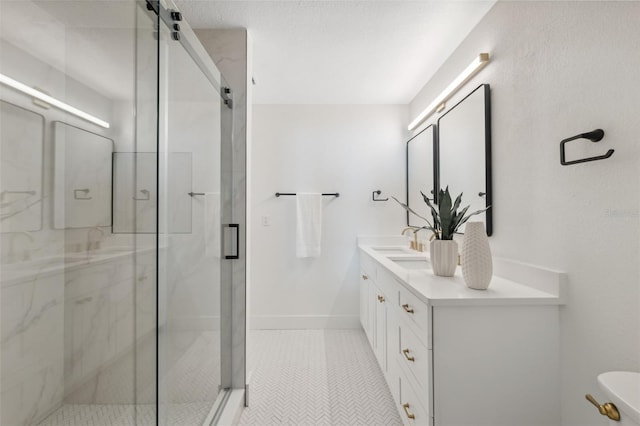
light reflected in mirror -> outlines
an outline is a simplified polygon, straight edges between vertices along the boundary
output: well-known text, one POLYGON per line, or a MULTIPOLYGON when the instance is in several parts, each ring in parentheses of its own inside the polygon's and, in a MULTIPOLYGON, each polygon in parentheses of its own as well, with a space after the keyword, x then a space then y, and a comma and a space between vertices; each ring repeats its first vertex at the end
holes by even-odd
MULTIPOLYGON (((470 205, 469 212, 480 210, 492 204, 491 173, 491 138, 490 87, 487 83, 478 87, 438 119, 438 137, 437 141, 438 153, 439 186, 443 189, 448 185, 452 198, 463 192, 462 206, 470 205)), ((492 207, 486 212, 473 217, 470 221, 484 221, 488 236, 492 234, 492 207)), ((460 232, 465 232, 463 226, 460 232)))
MULTIPOLYGON (((430 198, 433 198, 433 193, 435 186, 434 153, 434 143, 436 135, 435 125, 430 125, 412 138, 407 143, 407 203, 410 208, 422 216, 429 218, 431 217, 430 210, 422 198, 421 191, 430 198)), ((410 226, 424 226, 425 224, 421 219, 412 214, 407 213, 407 224, 410 226)))
POLYGON ((57 229, 80 228, 103 226, 111 226, 111 184, 113 141, 107 138, 56 120, 54 124, 55 151, 54 158, 55 169, 54 180, 54 225, 57 229))
POLYGON ((0 152, 0 232, 26 232, 37 231, 42 228, 42 181, 43 159, 44 116, 4 101, 0 101, 0 139, 1 143, 0 152))

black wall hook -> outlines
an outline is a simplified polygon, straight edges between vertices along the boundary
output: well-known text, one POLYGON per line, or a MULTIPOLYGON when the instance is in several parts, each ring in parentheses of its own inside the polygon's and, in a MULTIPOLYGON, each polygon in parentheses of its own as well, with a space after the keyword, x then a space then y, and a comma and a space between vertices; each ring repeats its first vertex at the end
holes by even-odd
POLYGON ((382 198, 378 198, 375 196, 379 196, 381 194, 381 190, 376 190, 372 192, 372 200, 375 201, 388 201, 389 199, 388 197, 383 199, 382 198))
POLYGON ((604 136, 604 131, 601 129, 596 129, 596 130, 578 135, 565 139, 560 142, 560 159, 561 165, 570 165, 587 162, 599 160, 606 159, 612 156, 615 151, 614 149, 609 149, 606 154, 599 156, 592 157, 576 160, 566 161, 565 152, 565 144, 571 141, 578 139, 587 139, 593 142, 597 142, 601 140, 604 136))

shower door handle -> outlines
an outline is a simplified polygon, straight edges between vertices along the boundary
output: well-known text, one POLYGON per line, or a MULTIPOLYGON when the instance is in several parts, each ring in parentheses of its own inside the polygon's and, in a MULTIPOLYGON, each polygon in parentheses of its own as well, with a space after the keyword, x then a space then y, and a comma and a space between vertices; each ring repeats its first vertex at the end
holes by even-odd
MULTIPOLYGON (((236 251, 234 255, 225 255, 224 258, 227 259, 239 259, 240 247, 240 239, 239 224, 229 224, 225 225, 226 227, 235 229, 235 247, 236 251)), ((232 241, 231 247, 233 247, 233 243, 232 241)))

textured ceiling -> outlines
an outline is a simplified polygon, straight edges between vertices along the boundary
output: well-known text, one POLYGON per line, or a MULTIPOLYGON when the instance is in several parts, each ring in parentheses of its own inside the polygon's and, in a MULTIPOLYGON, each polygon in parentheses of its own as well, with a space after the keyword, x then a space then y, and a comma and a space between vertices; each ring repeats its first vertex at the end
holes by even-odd
POLYGON ((405 0, 385 1, 264 1, 230 1, 174 0, 192 28, 248 28, 254 43, 254 60, 253 75, 257 84, 254 90, 254 102, 261 104, 408 104, 411 100, 492 6, 496 1, 409 1, 405 0))

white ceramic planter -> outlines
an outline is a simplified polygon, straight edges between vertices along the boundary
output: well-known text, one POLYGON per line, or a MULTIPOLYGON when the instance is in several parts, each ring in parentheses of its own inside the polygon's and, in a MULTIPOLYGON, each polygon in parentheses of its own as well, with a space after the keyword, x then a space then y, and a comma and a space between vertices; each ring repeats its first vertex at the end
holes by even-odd
POLYGON ((438 276, 450 277, 454 275, 455 273, 458 261, 458 246, 455 240, 433 240, 430 244, 430 254, 431 262, 434 274, 438 276))
POLYGON ((468 222, 465 227, 461 256, 462 268, 462 273, 465 283, 469 288, 481 290, 486 290, 491 282, 492 274, 492 257, 489 243, 483 222, 468 222))

